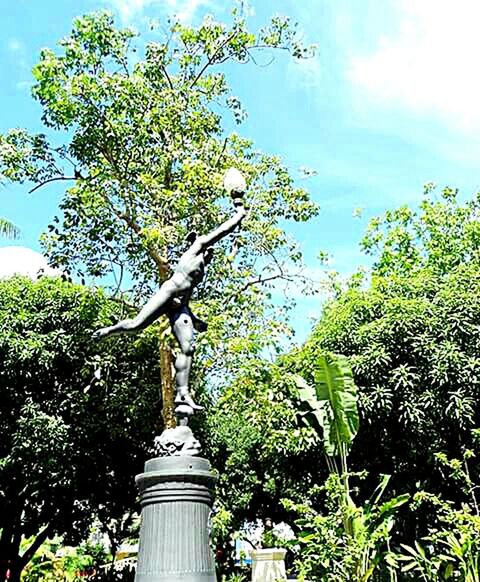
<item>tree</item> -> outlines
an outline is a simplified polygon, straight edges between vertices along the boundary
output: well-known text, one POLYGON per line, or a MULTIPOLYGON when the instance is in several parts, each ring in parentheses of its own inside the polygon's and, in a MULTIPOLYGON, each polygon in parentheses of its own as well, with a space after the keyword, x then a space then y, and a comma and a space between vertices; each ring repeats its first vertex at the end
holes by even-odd
POLYGON ((458 189, 446 187, 438 195, 434 184, 429 183, 424 186, 424 195, 418 209, 412 209, 405 205, 393 210, 387 211, 384 216, 374 218, 370 222, 366 233, 361 242, 361 246, 366 253, 376 257, 373 274, 387 277, 391 275, 407 276, 425 268, 438 277, 447 276, 454 268, 464 264, 478 265, 480 245, 480 192, 462 204, 458 189))
MULTIPOLYGON (((55 147, 44 134, 32 135, 23 130, 12 130, 0 138, 0 175, 7 180, 33 183, 32 191, 48 183, 70 181, 74 184, 65 191, 60 207, 61 217, 56 217, 42 241, 52 263, 65 270, 98 277, 115 271, 119 287, 124 274, 143 300, 168 276, 189 231, 207 231, 225 219, 229 212, 220 186, 224 170, 233 165, 244 173, 249 185, 250 214, 241 233, 220 245, 210 269, 211 276, 198 296, 204 316, 210 321, 210 329, 198 346, 204 353, 203 363, 217 383, 228 376, 227 369, 237 366, 238 357, 253 357, 276 338, 283 325, 267 317, 271 286, 278 280, 292 280, 288 264, 298 264, 302 256, 280 226, 284 219, 306 221, 318 212, 305 190, 298 187, 278 157, 257 152, 249 140, 223 131, 222 106, 240 122, 245 114, 238 99, 232 94, 221 68, 229 62, 255 62, 255 51, 283 49, 300 59, 309 56, 313 49, 303 46, 288 18, 276 17, 256 34, 249 32, 242 16, 234 11, 232 24, 226 25, 207 17, 196 29, 172 21, 161 37, 142 45, 132 30, 115 28, 112 17, 103 12, 76 19, 71 34, 60 42, 58 52, 45 48, 35 69, 33 95, 43 108, 43 121, 49 132, 60 131, 64 144, 55 147)), ((171 355, 166 334, 160 331, 160 343, 165 425, 174 425, 171 355)))
MULTIPOLYGON (((479 225, 480 195, 461 203, 455 190, 445 189, 438 198, 429 186, 418 210, 402 207, 372 221, 363 242, 364 248, 376 257, 371 282, 362 281, 357 277, 326 306, 310 338, 294 359, 308 380, 319 353, 328 349, 349 357, 359 391, 361 420, 359 433, 352 449, 351 460, 353 468, 366 469, 373 475, 380 473, 392 474, 392 487, 396 493, 413 492, 420 488, 460 502, 468 500, 461 489, 446 478, 436 453, 446 454, 448 458, 462 458, 462 451, 472 448, 472 428, 479 427, 480 417, 476 403, 480 397, 480 298, 479 225)), ((472 481, 478 484, 480 477, 477 466, 472 468, 472 481)))
POLYGON ((243 373, 221 396, 207 419, 205 439, 208 455, 216 466, 225 468, 219 476, 218 497, 233 515, 233 526, 239 527, 245 519, 250 520, 263 517, 281 517, 280 499, 287 494, 297 498, 315 482, 317 468, 314 464, 305 462, 306 454, 321 458, 322 452, 319 439, 313 428, 301 422, 296 405, 299 401, 298 394, 297 378, 276 364, 260 361, 248 363, 243 373))
POLYGON ((155 425, 155 402, 158 397, 155 337, 147 333, 136 341, 123 343, 121 360, 110 346, 94 344, 90 339, 91 331, 121 310, 119 304, 106 299, 104 294, 54 278, 44 277, 36 282, 21 277, 0 282, 0 580, 5 580, 7 569, 12 573, 8 581, 18 581, 21 571, 48 536, 67 533, 66 541, 73 543, 83 539, 94 515, 98 516, 114 544, 118 541, 113 526, 133 508, 136 493, 132 475, 142 470, 143 460, 150 451, 155 425), (19 551, 21 540, 33 537, 33 542, 23 551, 19 551))

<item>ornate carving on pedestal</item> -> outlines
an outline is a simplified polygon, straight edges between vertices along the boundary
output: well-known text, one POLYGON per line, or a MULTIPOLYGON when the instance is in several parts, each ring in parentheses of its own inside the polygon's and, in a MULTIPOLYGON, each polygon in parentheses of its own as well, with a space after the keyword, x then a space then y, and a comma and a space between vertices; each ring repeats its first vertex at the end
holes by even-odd
POLYGON ((161 435, 156 437, 154 443, 156 453, 159 457, 178 456, 196 456, 200 453, 201 447, 199 442, 194 436, 191 430, 188 426, 179 426, 172 429, 166 429, 161 435))

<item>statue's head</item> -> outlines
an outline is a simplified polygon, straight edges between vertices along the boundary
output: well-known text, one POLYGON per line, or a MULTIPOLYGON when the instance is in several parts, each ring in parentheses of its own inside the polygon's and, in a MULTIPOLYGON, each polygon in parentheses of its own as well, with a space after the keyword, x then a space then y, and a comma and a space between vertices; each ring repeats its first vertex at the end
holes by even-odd
POLYGON ((193 244, 198 237, 198 236, 197 232, 193 231, 192 231, 188 233, 186 237, 186 241, 191 245, 193 244))

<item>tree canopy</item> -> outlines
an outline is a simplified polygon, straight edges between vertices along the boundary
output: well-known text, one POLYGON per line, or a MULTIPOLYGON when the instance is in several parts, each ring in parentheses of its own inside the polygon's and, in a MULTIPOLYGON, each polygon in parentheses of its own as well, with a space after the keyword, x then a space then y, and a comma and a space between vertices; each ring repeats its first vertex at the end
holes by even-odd
MULTIPOLYGON (((100 518, 106 529, 134 510, 136 493, 132 475, 140 471, 151 449, 158 412, 158 378, 157 349, 150 333, 137 341, 123 343, 122 359, 109 345, 93 344, 90 339, 91 330, 120 309, 119 305, 107 299, 103 294, 64 281, 60 278, 43 278, 36 282, 20 277, 0 282, 0 392, 1 396, 0 441, 0 579, 9 567, 13 581, 18 579, 20 571, 47 536, 66 533, 69 541, 83 540, 94 515, 100 518), (19 551, 21 539, 35 536, 33 544, 23 552, 19 551)), ((118 532, 110 532, 113 542, 118 532)))
MULTIPOLYGON (((456 191, 447 189, 439 195, 429 187, 419 209, 401 208, 373 221, 364 244, 372 251, 372 232, 383 233, 376 240, 375 263, 370 280, 356 276, 325 305, 312 333, 304 345, 271 363, 259 362, 245 370, 243 376, 226 391, 209 420, 212 426, 213 459, 221 458, 228 468, 220 484, 226 492, 222 497, 235 517, 252 519, 256 515, 284 518, 286 514, 278 505, 282 496, 305 501, 313 483, 322 483, 328 472, 321 439, 302 422, 301 394, 306 389, 294 379, 300 374, 308 386, 314 387, 319 380, 318 369, 327 352, 343 354, 349 362, 358 391, 360 420, 356 437, 349 456, 350 471, 368 471, 370 475, 358 494, 360 502, 376 488, 379 474, 390 474, 389 492, 393 496, 425 490, 456 502, 469 502, 470 490, 451 479, 442 458, 459 459, 470 449, 474 450, 475 429, 480 425, 480 418, 477 403, 480 397, 480 272, 475 234, 480 200, 478 196, 463 202, 456 191), (405 247, 401 242, 406 236, 410 242, 405 247)), ((424 531, 434 516, 416 512, 402 513, 402 536, 424 531)), ((474 485, 480 482, 478 467, 472 462, 469 477, 474 485)))
MULTIPOLYGON (((353 466, 358 469, 366 468, 374 474, 383 473, 393 474, 392 487, 398 492, 425 490, 443 494, 449 499, 464 500, 464 494, 447 479, 435 453, 444 453, 450 458, 460 458, 464 450, 472 446, 472 430, 480 424, 478 407, 480 376, 480 273, 478 227, 479 195, 462 203, 457 191, 447 188, 438 195, 432 187, 428 187, 418 210, 402 207, 372 221, 363 242, 364 247, 376 257, 370 281, 352 280, 349 288, 343 291, 326 306, 309 340, 296 354, 297 368, 308 377, 313 364, 324 349, 348 355, 359 391, 359 401, 361 416, 360 429, 352 453, 353 466)), ((479 476, 474 466, 471 479, 477 481, 479 476)))
MULTIPOLYGON (((186 26, 174 21, 152 32, 146 42, 130 29, 118 29, 108 13, 90 14, 75 20, 71 33, 61 40, 56 50, 44 49, 34 70, 33 97, 40 103, 46 134, 33 134, 17 128, 0 136, 0 178, 30 184, 32 192, 44 185, 66 186, 58 212, 42 241, 51 263, 70 273, 98 278, 113 273, 120 289, 123 283, 134 288, 136 300, 143 301, 170 273, 190 231, 207 232, 227 218, 231 210, 221 186, 224 170, 233 165, 247 177, 249 213, 241 232, 218 245, 209 270, 210 274, 198 294, 201 314, 211 325, 198 348, 204 352, 203 367, 218 384, 226 377, 226 368, 236 366, 240 354, 245 357, 258 354, 267 343, 271 345, 285 328, 283 321, 269 316, 271 288, 276 281, 292 281, 302 255, 283 229, 284 219, 302 222, 316 215, 317 207, 303 188, 299 188, 279 157, 259 152, 250 140, 223 129, 228 112, 240 123, 245 112, 226 80, 225 64, 253 62, 258 51, 285 50, 297 59, 310 56, 314 48, 303 46, 294 24, 287 18, 275 17, 259 32, 250 32, 243 17, 234 10, 231 23, 225 24, 208 17, 197 27, 186 26)), ((172 389, 169 358, 161 359, 166 401, 172 389)), ((165 354, 167 340, 163 334, 160 341, 165 354)))

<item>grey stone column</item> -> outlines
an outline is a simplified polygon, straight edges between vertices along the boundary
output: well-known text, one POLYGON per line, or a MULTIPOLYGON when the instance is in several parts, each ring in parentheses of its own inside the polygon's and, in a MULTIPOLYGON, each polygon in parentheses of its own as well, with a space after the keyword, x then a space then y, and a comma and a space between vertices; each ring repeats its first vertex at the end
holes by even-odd
POLYGON ((213 499, 213 491, 216 478, 211 471, 210 463, 205 459, 193 456, 172 456, 152 459, 145 463, 145 472, 136 476, 136 483, 140 493, 140 500, 142 508, 139 550, 135 582, 216 582, 214 558, 209 543, 209 520, 213 499))

